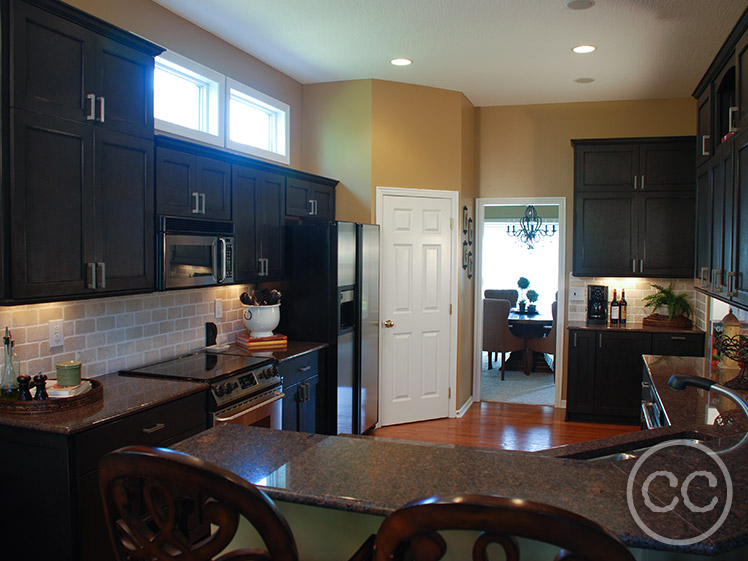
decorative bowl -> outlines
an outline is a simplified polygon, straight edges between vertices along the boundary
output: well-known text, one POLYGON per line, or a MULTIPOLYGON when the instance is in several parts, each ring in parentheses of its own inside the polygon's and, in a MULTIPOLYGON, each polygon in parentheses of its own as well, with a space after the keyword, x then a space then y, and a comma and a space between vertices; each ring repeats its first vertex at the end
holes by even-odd
POLYGON ((254 306, 242 305, 243 309, 243 322, 245 326, 250 332, 250 337, 254 338, 273 337, 273 330, 278 326, 280 319, 280 302, 279 304, 260 306, 254 306))

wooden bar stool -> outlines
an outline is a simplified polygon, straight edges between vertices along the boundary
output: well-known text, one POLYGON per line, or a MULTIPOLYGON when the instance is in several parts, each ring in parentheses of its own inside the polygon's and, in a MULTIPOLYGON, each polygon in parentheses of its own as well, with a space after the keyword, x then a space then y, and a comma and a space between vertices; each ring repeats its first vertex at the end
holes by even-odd
POLYGON ((99 482, 109 533, 119 560, 142 559, 165 561, 174 559, 211 560, 218 557, 232 540, 238 528, 240 515, 252 524, 264 542, 266 550, 248 548, 233 550, 230 559, 260 559, 268 561, 298 561, 298 554, 295 540, 285 519, 269 497, 253 485, 228 471, 194 457, 167 449, 132 446, 109 453, 99 463, 99 482))
MULTIPOLYGON (((634 557, 618 539, 598 524, 568 511, 547 505, 524 500, 480 495, 437 496, 412 502, 397 510, 387 517, 377 532, 373 556, 374 561, 400 561, 406 558, 415 561, 438 561, 446 552, 447 544, 439 532, 445 530, 481 531, 473 545, 472 560, 477 561, 487 560, 486 549, 491 544, 496 544, 504 549, 507 561, 519 561, 520 551, 516 536, 555 545, 563 550, 554 560, 568 559, 594 561, 634 561, 634 557)), ((452 552, 452 558, 460 559, 470 558, 465 552, 452 552)))

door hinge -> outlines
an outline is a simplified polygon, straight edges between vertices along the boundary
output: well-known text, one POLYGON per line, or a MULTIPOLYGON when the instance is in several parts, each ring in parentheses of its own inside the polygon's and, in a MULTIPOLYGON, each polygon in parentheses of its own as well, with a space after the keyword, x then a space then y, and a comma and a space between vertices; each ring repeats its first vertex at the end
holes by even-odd
POLYGON ((448 389, 448 399, 451 399, 451 396, 452 390, 450 386, 448 389))
POLYGON ((449 315, 452 315, 452 304, 449 304, 449 315))
POLYGON ((452 218, 450 218, 450 230, 453 230, 454 228, 454 219, 452 218))

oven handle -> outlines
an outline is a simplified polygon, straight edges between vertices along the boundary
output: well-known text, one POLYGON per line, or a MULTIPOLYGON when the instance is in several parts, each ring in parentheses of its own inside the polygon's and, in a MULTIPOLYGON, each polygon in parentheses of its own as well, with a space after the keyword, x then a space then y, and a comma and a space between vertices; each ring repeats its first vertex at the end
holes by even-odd
POLYGON ((285 397, 285 393, 279 392, 269 399, 245 409, 242 410, 228 417, 216 417, 214 421, 221 422, 227 422, 235 419, 245 414, 258 409, 266 406, 285 397))
POLYGON ((650 410, 653 409, 653 402, 649 401, 641 401, 641 407, 642 415, 647 429, 657 428, 658 426, 655 421, 650 414, 650 410))

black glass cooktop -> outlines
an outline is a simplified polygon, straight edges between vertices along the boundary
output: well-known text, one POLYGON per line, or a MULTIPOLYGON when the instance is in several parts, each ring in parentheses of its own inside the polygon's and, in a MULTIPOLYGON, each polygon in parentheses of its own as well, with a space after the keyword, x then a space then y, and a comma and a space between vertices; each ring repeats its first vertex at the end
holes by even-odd
POLYGON ((120 371, 120 375, 148 377, 157 377, 193 381, 210 382, 272 363, 271 359, 260 357, 254 357, 207 353, 200 352, 129 370, 120 371))

